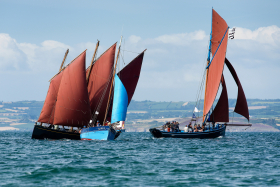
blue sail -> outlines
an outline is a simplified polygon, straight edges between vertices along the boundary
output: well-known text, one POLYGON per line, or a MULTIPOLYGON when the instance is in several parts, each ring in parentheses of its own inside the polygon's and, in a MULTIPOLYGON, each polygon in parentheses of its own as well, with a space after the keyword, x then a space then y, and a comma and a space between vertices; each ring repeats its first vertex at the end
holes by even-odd
POLYGON ((127 110, 128 104, 128 95, 126 90, 123 84, 119 78, 118 75, 115 75, 115 81, 114 92, 113 105, 112 112, 111 123, 113 123, 121 121, 125 121, 126 117, 127 110))

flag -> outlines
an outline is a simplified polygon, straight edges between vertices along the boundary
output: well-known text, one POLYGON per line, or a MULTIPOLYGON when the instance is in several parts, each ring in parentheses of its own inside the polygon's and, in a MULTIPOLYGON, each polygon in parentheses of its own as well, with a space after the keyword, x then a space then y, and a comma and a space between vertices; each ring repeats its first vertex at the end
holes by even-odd
POLYGON ((192 118, 196 118, 195 114, 194 112, 192 118))

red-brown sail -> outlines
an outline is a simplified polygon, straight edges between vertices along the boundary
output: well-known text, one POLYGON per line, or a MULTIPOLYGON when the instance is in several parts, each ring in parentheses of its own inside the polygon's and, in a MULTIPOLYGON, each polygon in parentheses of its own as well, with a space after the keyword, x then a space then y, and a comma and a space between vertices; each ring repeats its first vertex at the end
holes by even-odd
POLYGON ((61 72, 53 78, 50 83, 49 89, 40 115, 38 121, 38 122, 45 123, 53 124, 53 117, 55 108, 56 98, 57 100, 57 95, 59 88, 63 72, 61 72))
POLYGON ((219 46, 220 43, 226 39, 227 42, 227 38, 228 34, 224 35, 227 30, 228 26, 225 20, 213 9, 212 10, 212 29, 211 46, 211 51, 212 55, 214 55, 219 46), (225 35, 225 37, 223 36, 225 35), (224 40, 223 38, 224 37, 224 40))
POLYGON ((215 122, 229 122, 229 112, 228 97, 226 85, 223 75, 222 76, 221 80, 222 88, 223 88, 219 99, 217 104, 210 117, 210 121, 215 122))
POLYGON ((118 73, 118 75, 121 81, 126 89, 128 96, 128 106, 132 98, 136 88, 140 75, 141 68, 144 55, 144 52, 146 51, 144 51, 140 54, 134 59, 118 73))
POLYGON ((92 68, 89 79, 88 84, 88 90, 91 109, 91 110, 94 115, 97 111, 99 113, 96 119, 100 121, 100 122, 104 120, 107 105, 112 77, 113 69, 115 54, 116 47, 116 43, 110 47, 106 52, 97 59, 92 68))
POLYGON ((212 106, 215 99, 216 95, 217 94, 223 70, 225 57, 226 54, 227 44, 228 26, 224 19, 214 10, 212 8, 212 37, 211 41, 212 45, 211 51, 212 51, 213 58, 210 65, 208 69, 208 73, 206 86, 205 101, 203 112, 203 116, 205 116, 209 111, 212 106))
POLYGON ((238 87, 238 93, 236 105, 234 111, 235 112, 243 116, 249 120, 249 111, 247 102, 244 91, 237 75, 235 70, 231 64, 228 60, 226 57, 225 62, 234 79, 238 87))
POLYGON ((53 124, 60 125, 80 127, 87 125, 91 117, 91 114, 89 101, 87 87, 86 79, 85 62, 86 52, 84 52, 64 69, 60 85, 58 92, 54 115, 54 120, 53 124))

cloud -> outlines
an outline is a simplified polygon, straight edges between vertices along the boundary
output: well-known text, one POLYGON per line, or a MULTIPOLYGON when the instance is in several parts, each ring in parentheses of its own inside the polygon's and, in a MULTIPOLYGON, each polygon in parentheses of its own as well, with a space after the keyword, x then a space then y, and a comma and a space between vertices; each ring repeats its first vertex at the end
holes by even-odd
POLYGON ((132 34, 129 38, 129 42, 134 43, 138 43, 141 39, 141 37, 133 35, 132 34))
POLYGON ((249 29, 237 27, 236 29, 235 38, 237 40, 249 40, 256 41, 260 43, 273 45, 274 46, 279 45, 280 41, 280 28, 275 25, 271 25, 273 26, 263 27, 261 27, 253 31, 249 30, 249 29))
POLYGON ((0 33, 0 51, 1 49, 0 57, 0 61, 1 71, 26 71, 30 72, 35 71, 50 71, 54 69, 54 68, 58 69, 58 62, 61 62, 64 54, 67 48, 71 48, 71 47, 60 42, 49 40, 44 41, 39 46, 35 44, 27 43, 19 43, 14 39, 7 34, 0 33))
POLYGON ((26 58, 27 58, 24 52, 20 50, 15 39, 11 38, 8 34, 0 34, 0 52, 1 50, 0 57, 0 68, 2 71, 6 71, 17 70, 21 69, 25 70, 29 68, 27 64, 26 63, 26 58))
MULTIPOLYGON (((204 31, 195 31, 190 33, 183 33, 157 36, 159 37, 138 40, 134 45, 125 46, 133 51, 140 51, 144 48, 147 48, 144 58, 141 77, 139 81, 138 90, 135 92, 134 99, 139 100, 144 100, 146 99, 163 101, 178 100, 190 101, 194 100, 199 87, 203 72, 204 72, 208 49, 208 42, 209 38, 204 31)), ((273 85, 280 85, 280 75, 274 72, 280 72, 280 28, 276 26, 269 26, 267 27, 261 27, 255 30, 237 27, 234 40, 228 40, 227 56, 235 68, 244 88, 247 97, 252 98, 279 98, 278 94, 280 89, 273 85), (264 90, 270 90, 269 93, 264 93, 264 90)), ((231 76, 225 71, 228 90, 229 98, 235 98, 237 94, 236 86, 231 76)), ((137 38, 137 36, 132 37, 137 38)))
MULTIPOLYGON (((142 70, 136 92, 135 93, 133 99, 138 100, 175 101, 191 101, 195 100, 205 66, 208 50, 209 38, 204 31, 199 30, 194 32, 184 33, 178 33, 161 35, 153 38, 144 38, 140 36, 133 35, 129 36, 127 42, 125 38, 122 47, 123 51, 119 63, 123 66, 127 64, 141 52, 147 48, 142 66, 142 70)), ((87 53, 92 54, 95 49, 95 43, 89 42, 80 43, 72 46, 57 41, 47 40, 39 44, 25 43, 19 43, 7 34, 0 34, 0 69, 3 78, 8 76, 13 77, 18 76, 14 78, 12 83, 2 83, 0 87, 14 86, 8 88, 7 93, 14 93, 21 92, 21 99, 32 99, 43 100, 47 91, 48 81, 58 70, 66 49, 69 48, 70 52, 67 58, 67 64, 84 50, 88 49, 87 53), (30 83, 29 87, 20 86, 24 83, 30 83), (28 77, 22 72, 29 72, 28 77), (31 91, 35 95, 30 95, 31 91), (9 76, 6 72, 10 72, 9 76)), ((276 26, 268 26, 252 30, 245 28, 236 27, 235 39, 228 41, 227 53, 227 57, 234 66, 243 86, 245 93, 248 98, 279 98, 280 89, 276 85, 280 84, 280 64, 280 28, 276 26)), ((236 85, 229 73, 225 72, 225 78, 227 82, 228 93, 230 98, 236 97, 236 85)), ((98 52, 98 56, 110 46, 100 46, 98 52)), ((1 99, 10 98, 11 94, 4 96, 2 92, 1 99)), ((91 59, 92 55, 87 55, 87 64, 91 59)), ((16 99, 5 99, 7 100, 18 100, 16 99)), ((14 94, 14 98, 19 94, 14 94)))
POLYGON ((206 38, 206 35, 204 31, 200 30, 198 31, 197 31, 190 33, 173 34, 171 35, 163 35, 156 38, 154 39, 157 41, 161 43, 167 44, 178 45, 189 45, 192 41, 203 40, 206 38))

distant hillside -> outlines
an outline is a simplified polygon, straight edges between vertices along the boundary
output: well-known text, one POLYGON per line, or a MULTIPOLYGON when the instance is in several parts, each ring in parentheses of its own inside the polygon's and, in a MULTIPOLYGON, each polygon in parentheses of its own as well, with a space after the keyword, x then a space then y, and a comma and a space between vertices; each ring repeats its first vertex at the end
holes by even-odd
MULTIPOLYGON (((131 127, 131 131, 142 131, 152 126, 158 126, 162 124, 166 121, 170 121, 175 119, 183 121, 187 118, 191 117, 196 103, 192 101, 188 102, 183 101, 179 102, 158 102, 146 100, 144 101, 136 101, 132 100, 128 108, 126 124, 131 127)), ((20 129, 32 129, 34 122, 38 119, 44 102, 42 101, 19 101, 17 102, 0 102, 0 127, 12 127, 20 129)), ((280 129, 280 99, 270 99, 266 100, 254 99, 247 99, 250 116, 250 123, 257 124, 263 124, 271 126, 271 127, 280 129)), ((235 99, 229 99, 230 114, 231 120, 233 116, 237 119, 243 119, 243 123, 247 121, 239 115, 232 112, 234 108, 236 101, 235 99)), ((200 101, 202 107, 203 101, 200 101)), ((202 115, 200 111, 199 115, 202 115)))
MULTIPOLYGON (((136 118, 135 114, 139 114, 139 118, 141 116, 159 117, 161 116, 168 117, 189 117, 192 115, 194 108, 196 104, 195 102, 158 102, 146 100, 147 101, 136 101, 132 100, 128 108, 129 114, 132 118, 136 118), (143 111, 141 113, 136 111, 143 111)), ((280 99, 271 100, 249 99, 246 101, 248 102, 250 118, 254 119, 255 118, 268 118, 266 119, 272 118, 276 120, 276 121, 280 123, 279 119, 280 117, 280 99)), ((229 99, 229 103, 230 111, 233 111, 236 101, 235 99, 229 99)), ((241 117, 237 114, 233 115, 237 117, 241 117)), ((204 100, 200 101, 202 107, 203 101, 204 100)))

